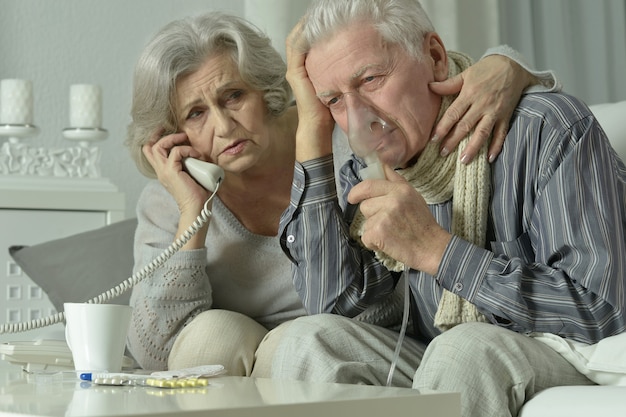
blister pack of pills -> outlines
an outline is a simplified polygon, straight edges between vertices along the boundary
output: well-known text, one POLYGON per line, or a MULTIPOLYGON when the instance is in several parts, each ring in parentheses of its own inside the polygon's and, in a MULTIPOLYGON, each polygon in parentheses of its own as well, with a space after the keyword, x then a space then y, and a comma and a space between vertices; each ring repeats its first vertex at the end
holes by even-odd
POLYGON ((120 386, 138 386, 164 388, 191 388, 208 386, 208 378, 220 375, 225 372, 225 368, 221 365, 207 365, 198 367, 176 370, 154 372, 149 374, 133 373, 84 373, 80 375, 80 379, 97 385, 120 386))

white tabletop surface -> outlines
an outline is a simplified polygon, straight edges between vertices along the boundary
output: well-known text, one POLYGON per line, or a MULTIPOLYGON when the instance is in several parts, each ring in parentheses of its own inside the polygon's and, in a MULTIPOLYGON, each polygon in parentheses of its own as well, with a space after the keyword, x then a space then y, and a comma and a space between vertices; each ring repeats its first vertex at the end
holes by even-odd
POLYGON ((272 416, 325 417, 354 415, 361 417, 394 415, 460 417, 460 397, 458 393, 421 393, 413 389, 340 384, 322 384, 268 379, 221 376, 212 378, 207 387, 169 389, 146 387, 104 386, 78 380, 72 372, 49 374, 28 374, 18 370, 0 373, 0 416, 116 416, 163 415, 174 416, 267 417, 272 416))

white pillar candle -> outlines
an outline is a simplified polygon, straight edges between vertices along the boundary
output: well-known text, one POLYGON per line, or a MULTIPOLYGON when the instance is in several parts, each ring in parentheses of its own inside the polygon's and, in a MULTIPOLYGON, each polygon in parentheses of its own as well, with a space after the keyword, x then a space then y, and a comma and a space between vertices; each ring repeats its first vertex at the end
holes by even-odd
POLYGON ((25 125, 33 125, 33 91, 32 82, 28 80, 14 79, 4 79, 0 81, 0 124, 25 125))
POLYGON ((101 90, 98 85, 80 84, 70 85, 70 127, 75 128, 100 128, 102 124, 102 103, 101 90))

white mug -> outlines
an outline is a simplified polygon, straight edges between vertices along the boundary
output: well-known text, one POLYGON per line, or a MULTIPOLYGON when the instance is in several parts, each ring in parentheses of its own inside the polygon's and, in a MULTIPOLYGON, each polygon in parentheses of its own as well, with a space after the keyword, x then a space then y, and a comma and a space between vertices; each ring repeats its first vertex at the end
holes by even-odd
POLYGON ((132 308, 127 305, 76 303, 64 303, 64 308, 66 325, 65 334, 67 343, 71 351, 75 369, 83 371, 97 371, 120 372, 124 355, 127 334, 130 323, 132 308))

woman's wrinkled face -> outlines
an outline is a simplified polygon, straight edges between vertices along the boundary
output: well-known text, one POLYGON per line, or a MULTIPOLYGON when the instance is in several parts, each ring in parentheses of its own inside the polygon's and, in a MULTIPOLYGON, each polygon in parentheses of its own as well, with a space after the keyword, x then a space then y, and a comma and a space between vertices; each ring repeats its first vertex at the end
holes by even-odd
POLYGON ((270 137, 267 122, 268 114, 262 91, 256 90, 243 81, 233 60, 226 54, 218 54, 208 58, 197 71, 179 79, 176 85, 176 116, 180 131, 186 133, 193 148, 202 153, 208 161, 218 164, 226 171, 241 172, 255 166, 267 155, 270 145, 270 137))
POLYGON ((329 109, 338 125, 348 134, 348 116, 351 112, 350 106, 369 104, 397 127, 385 135, 377 151, 380 160, 394 167, 404 167, 419 155, 428 142, 439 110, 440 98, 430 92, 428 84, 435 79, 432 60, 426 47, 424 52, 428 55, 420 62, 408 54, 400 46, 387 44, 371 24, 352 24, 342 29, 329 38, 314 45, 306 57, 306 69, 318 97, 329 109))

